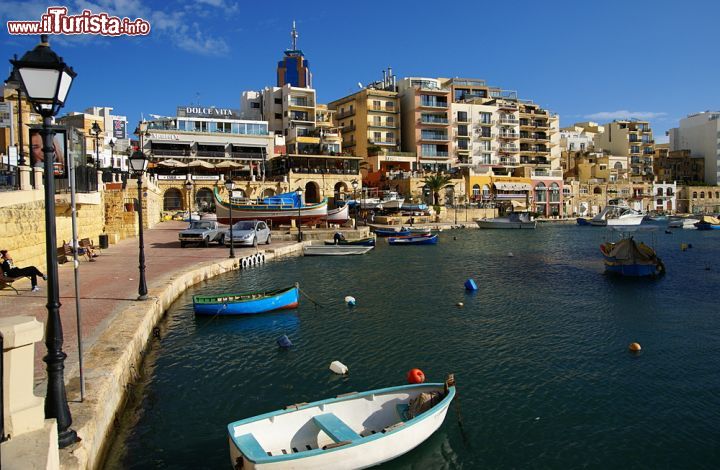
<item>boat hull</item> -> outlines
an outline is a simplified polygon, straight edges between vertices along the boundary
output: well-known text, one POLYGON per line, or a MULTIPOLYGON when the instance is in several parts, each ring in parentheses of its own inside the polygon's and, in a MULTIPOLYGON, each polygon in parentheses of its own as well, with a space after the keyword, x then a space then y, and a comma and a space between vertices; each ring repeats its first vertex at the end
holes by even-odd
POLYGON ((388 243, 391 245, 433 245, 438 243, 438 235, 434 235, 424 236, 420 235, 416 236, 412 236, 396 237, 392 237, 388 238, 388 243))
POLYGON ((536 221, 526 222, 493 221, 493 219, 489 219, 485 220, 478 220, 477 223, 480 229, 536 229, 536 221))
MULTIPOLYGON (((236 423, 232 423, 228 426, 231 463, 234 467, 246 469, 310 469, 331 470, 358 469, 372 467, 396 458, 410 451, 428 439, 443 423, 455 394, 455 388, 451 387, 447 395, 437 404, 429 410, 393 429, 372 434, 364 432, 365 436, 334 448, 324 450, 320 448, 284 455, 269 456, 259 459, 248 459, 240 450, 234 439, 235 434, 246 432, 241 426, 252 426, 253 422, 235 427, 236 423)), ((397 389, 400 392, 414 388, 438 391, 442 390, 442 384, 421 384, 421 385, 397 387, 355 394, 346 399, 357 400, 356 396, 371 403, 375 400, 374 394, 381 398, 383 393, 397 389)), ((342 397, 304 405, 291 413, 308 413, 308 418, 301 418, 311 422, 314 410, 322 407, 324 411, 330 410, 339 415, 343 412, 332 409, 342 397)), ((408 394, 399 393, 397 402, 403 402, 403 395, 409 400, 408 394)), ((270 413, 257 418, 265 417, 264 421, 268 422, 275 413, 270 413)), ((311 427, 310 423, 303 428, 311 427)), ((323 412, 318 410, 315 415, 323 412)))
POLYGON ((658 276, 663 273, 661 269, 658 265, 652 264, 613 264, 606 262, 605 267, 605 271, 610 274, 619 275, 627 277, 651 277, 658 276))
MULTIPOLYGON (((256 299, 252 300, 238 301, 232 301, 236 294, 230 294, 222 296, 215 296, 218 302, 214 302, 210 299, 204 296, 194 296, 193 301, 193 308, 196 315, 250 315, 285 309, 292 309, 297 307, 299 303, 299 285, 292 288, 256 299), (206 302, 202 302, 203 297, 209 300, 206 302)), ((247 294, 237 294, 237 296, 249 295, 247 294)))
POLYGON ((699 222, 695 224, 694 225, 697 230, 720 230, 720 225, 714 225, 712 224, 700 223, 699 222))
MULTIPOLYGON (((260 220, 276 224, 288 223, 300 219, 302 224, 312 224, 319 223, 328 214, 327 203, 327 198, 321 202, 316 204, 306 205, 298 208, 288 204, 232 204, 232 222, 243 220, 260 220)), ((216 190, 214 194, 216 201, 216 213, 217 221, 224 224, 230 224, 230 203, 222 200, 216 190)))
POLYGON ((343 205, 345 206, 336 209, 328 210, 326 216, 322 219, 327 222, 332 223, 339 223, 341 224, 347 222, 349 219, 349 205, 343 205))
POLYGON ((303 256, 337 256, 360 255, 364 254, 373 249, 375 247, 373 246, 343 245, 312 245, 303 247, 303 256))
POLYGON ((324 243, 326 245, 359 246, 375 246, 375 239, 371 237, 366 238, 355 240, 343 240, 336 243, 335 240, 325 240, 324 243))
POLYGON ((391 237, 406 236, 411 234, 410 230, 402 230, 398 231, 391 229, 379 229, 377 228, 372 231, 378 236, 381 237, 391 237))

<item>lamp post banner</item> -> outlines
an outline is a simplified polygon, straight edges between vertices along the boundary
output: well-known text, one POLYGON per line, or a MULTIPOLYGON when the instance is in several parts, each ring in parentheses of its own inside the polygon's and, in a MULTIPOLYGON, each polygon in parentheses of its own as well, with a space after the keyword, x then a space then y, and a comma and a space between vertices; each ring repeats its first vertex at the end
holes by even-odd
POLYGON ((0 103, 0 128, 11 128, 13 123, 12 122, 12 104, 9 102, 0 103))
POLYGON ((117 139, 127 139, 126 121, 120 120, 113 120, 113 137, 117 139))

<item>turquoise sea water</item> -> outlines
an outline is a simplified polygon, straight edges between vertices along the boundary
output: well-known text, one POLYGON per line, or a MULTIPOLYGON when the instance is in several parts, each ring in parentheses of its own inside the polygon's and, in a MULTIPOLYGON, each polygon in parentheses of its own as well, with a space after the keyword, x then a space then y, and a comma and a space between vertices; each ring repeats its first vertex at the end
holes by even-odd
POLYGON ((456 373, 462 427, 453 406, 440 430, 417 449, 382 467, 390 469, 461 468, 717 468, 720 464, 720 310, 718 306, 720 279, 720 233, 681 230, 637 236, 649 242, 654 237, 668 274, 657 281, 605 277, 599 247, 607 235, 606 229, 560 225, 525 231, 456 230, 443 232, 438 246, 390 247, 381 238, 377 248, 365 256, 296 258, 222 276, 192 288, 175 302, 162 326, 162 339, 153 342, 134 396, 119 423, 106 468, 230 468, 226 430, 228 422, 278 409, 292 403, 313 401, 345 393, 403 384, 408 369, 419 366, 431 381, 442 381, 447 373, 456 373), (244 318, 196 318, 192 312, 192 294, 246 291, 288 285, 297 282, 322 308, 303 298, 299 309, 244 318), (332 360, 340 360, 351 368, 348 377, 335 376, 327 369, 332 360), (296 346, 290 351, 279 350, 274 340, 286 333, 296 346), (480 291, 468 295, 462 285, 469 276, 476 280, 480 291), (640 354, 628 353, 628 344, 637 341, 644 347, 640 354), (357 298, 357 307, 350 309, 342 302, 347 294, 357 298), (681 252, 680 243, 691 243, 693 248, 681 252))

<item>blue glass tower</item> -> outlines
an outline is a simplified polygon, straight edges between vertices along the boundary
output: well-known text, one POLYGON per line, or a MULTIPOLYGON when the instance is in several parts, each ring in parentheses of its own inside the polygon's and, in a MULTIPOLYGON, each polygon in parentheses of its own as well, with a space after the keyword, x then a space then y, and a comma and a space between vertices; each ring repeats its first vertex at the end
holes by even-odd
POLYGON ((302 51, 297 48, 297 42, 298 34, 293 20, 293 27, 291 33, 292 43, 292 47, 284 52, 285 56, 282 60, 278 62, 277 73, 277 86, 281 87, 289 83, 292 87, 312 88, 312 74, 309 69, 309 63, 305 58, 302 51))

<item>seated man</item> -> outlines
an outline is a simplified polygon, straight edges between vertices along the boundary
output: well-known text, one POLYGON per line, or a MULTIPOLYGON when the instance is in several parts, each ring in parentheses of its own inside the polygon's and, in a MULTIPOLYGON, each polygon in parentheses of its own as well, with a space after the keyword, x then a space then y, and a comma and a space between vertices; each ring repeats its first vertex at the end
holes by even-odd
POLYGON ((37 278, 38 276, 43 278, 43 280, 47 280, 46 276, 38 270, 35 266, 31 266, 23 268, 19 268, 14 266, 12 258, 8 251, 9 250, 0 250, 0 254, 2 258, 2 263, 1 265, 3 274, 8 277, 30 277, 32 287, 32 291, 38 291, 40 290, 37 284, 37 278))
POLYGON ((340 243, 341 241, 345 241, 345 239, 344 235, 340 232, 336 232, 334 235, 334 241, 336 245, 340 243))

